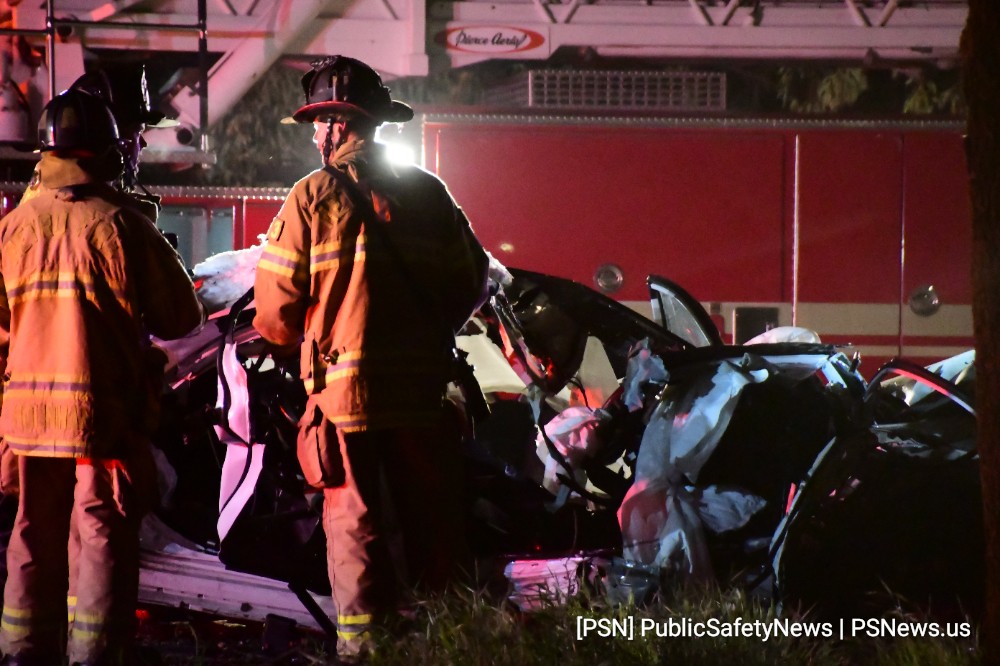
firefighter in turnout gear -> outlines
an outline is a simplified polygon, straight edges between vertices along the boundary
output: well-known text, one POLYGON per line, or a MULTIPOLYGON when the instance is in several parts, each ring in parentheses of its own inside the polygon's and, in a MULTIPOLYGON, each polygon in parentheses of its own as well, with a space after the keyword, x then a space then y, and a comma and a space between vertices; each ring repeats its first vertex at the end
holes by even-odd
POLYGON ((287 349, 300 348, 301 371, 309 397, 299 433, 299 459, 308 482, 325 489, 323 523, 327 538, 329 574, 338 615, 338 653, 345 660, 369 649, 369 628, 394 612, 401 587, 420 585, 438 590, 453 576, 464 543, 459 491, 460 424, 445 407, 444 394, 451 375, 454 334, 485 299, 488 259, 463 213, 439 178, 415 166, 392 165, 374 135, 380 123, 409 121, 414 114, 408 106, 392 99, 377 73, 366 64, 342 55, 318 60, 302 79, 306 102, 288 121, 315 124, 314 138, 324 166, 296 183, 272 224, 256 271, 256 329, 272 344, 287 349), (406 562, 391 563, 385 523, 390 512, 400 528, 406 562), (395 570, 405 570, 403 581, 397 581, 395 570))
POLYGON ((121 177, 115 185, 117 189, 130 196, 143 214, 156 222, 160 205, 160 199, 146 190, 139 181, 139 161, 141 152, 147 145, 142 133, 149 129, 160 129, 178 126, 177 120, 166 118, 164 113, 151 107, 144 65, 129 63, 117 65, 108 65, 82 75, 70 87, 99 97, 109 106, 115 119, 120 138, 119 147, 123 157, 124 167, 121 177))
MULTIPOLYGON (((107 65, 82 75, 68 89, 88 93, 104 101, 111 111, 115 121, 119 137, 118 148, 122 155, 124 168, 112 184, 115 188, 132 199, 131 203, 143 214, 156 222, 159 210, 159 198, 145 190, 139 182, 138 176, 140 155, 146 143, 142 135, 148 129, 166 128, 176 126, 178 121, 166 118, 163 113, 151 107, 144 65, 139 64, 107 65)), ((44 154, 21 201, 29 200, 36 195, 41 185, 42 176, 51 163, 44 154)))
MULTIPOLYGON (((142 135, 148 129, 176 127, 177 121, 166 118, 165 114, 151 107, 150 99, 144 65, 137 63, 112 63, 87 72, 74 81, 69 89, 88 93, 102 100, 111 110, 118 133, 117 147, 122 156, 123 170, 109 183, 121 194, 114 203, 133 208, 156 223, 159 215, 159 198, 143 188, 138 178, 140 152, 147 145, 142 135)), ((61 168, 61 161, 49 151, 45 151, 35 168, 33 176, 21 199, 22 204, 40 194, 47 173, 61 168)), ((16 495, 16 462, 8 452, 3 458, 10 488, 3 492, 16 495)), ((154 374, 150 374, 149 413, 157 412, 161 387, 154 374)), ((159 350, 150 347, 147 354, 150 371, 161 375, 165 358, 159 350)), ((73 624, 76 599, 76 579, 71 570, 68 599, 69 621, 73 624)), ((71 525, 70 558, 79 544, 75 521, 71 525)), ((165 234, 173 246, 177 247, 176 238, 169 234, 165 234)), ((5 524, 14 517, 5 514, 0 518, 5 524)), ((7 504, 4 508, 8 513, 13 509, 7 504)))
POLYGON ((0 427, 6 447, 18 457, 19 506, 8 550, 8 572, 0 630, 0 649, 12 664, 62 664, 67 654, 70 664, 131 664, 138 576, 138 523, 154 482, 149 464, 148 373, 144 360, 150 334, 166 339, 178 338, 199 326, 204 313, 178 255, 151 222, 107 183, 120 179, 123 165, 116 122, 106 104, 96 96, 72 89, 54 98, 42 111, 38 137, 47 163, 37 193, 0 221, 0 360, 4 373, 0 427), (79 580, 74 624, 67 630, 67 588, 70 575, 79 580), (71 521, 79 532, 79 548, 67 550, 71 521))

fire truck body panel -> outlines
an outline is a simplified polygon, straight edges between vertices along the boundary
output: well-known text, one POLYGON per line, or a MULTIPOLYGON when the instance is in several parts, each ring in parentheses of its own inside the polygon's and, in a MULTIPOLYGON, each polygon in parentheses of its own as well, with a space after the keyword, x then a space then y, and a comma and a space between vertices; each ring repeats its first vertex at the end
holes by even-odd
POLYGON ((466 211, 484 245, 504 263, 592 284, 597 267, 610 263, 620 267, 625 279, 614 297, 625 301, 646 300, 645 275, 657 272, 718 301, 782 301, 783 173, 782 138, 751 132, 668 131, 643 127, 532 126, 459 124, 429 123, 425 128, 428 167, 442 177, 466 211), (739 266, 757 266, 737 281, 730 277, 739 266))
POLYGON ((951 356, 956 345, 973 348, 971 255, 972 250, 971 206, 968 191, 968 175, 961 135, 921 133, 906 136, 904 147, 904 248, 902 301, 906 303, 931 285, 941 300, 940 310, 931 316, 919 316, 908 306, 902 307, 902 328, 901 355, 916 358, 951 356))
POLYGON ((969 255, 971 244, 966 170, 958 127, 934 123, 675 121, 519 118, 471 116, 428 121, 423 129, 426 166, 442 176, 466 211, 487 248, 505 263, 593 284, 602 267, 617 266, 623 279, 614 297, 648 313, 645 276, 663 274, 686 288, 710 310, 728 342, 742 342, 772 326, 795 325, 815 329, 826 342, 855 345, 862 354, 867 375, 886 359, 900 354, 928 363, 972 347, 969 255), (932 286, 939 309, 918 316, 910 306, 911 296, 932 286))

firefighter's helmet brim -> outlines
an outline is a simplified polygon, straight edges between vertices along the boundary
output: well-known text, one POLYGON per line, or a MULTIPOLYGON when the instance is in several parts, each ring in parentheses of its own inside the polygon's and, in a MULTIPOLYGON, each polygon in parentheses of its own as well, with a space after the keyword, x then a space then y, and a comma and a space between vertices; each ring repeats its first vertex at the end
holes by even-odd
POLYGON ((393 99, 388 107, 375 114, 354 104, 338 101, 326 101, 303 105, 291 116, 281 119, 282 124, 305 123, 311 123, 318 119, 323 120, 331 118, 345 118, 355 116, 364 116, 381 122, 402 123, 411 120, 414 116, 413 110, 409 105, 393 99))
POLYGON ((163 113, 156 111, 150 111, 146 117, 145 124, 147 129, 162 129, 180 126, 180 122, 174 119, 168 118, 163 113))

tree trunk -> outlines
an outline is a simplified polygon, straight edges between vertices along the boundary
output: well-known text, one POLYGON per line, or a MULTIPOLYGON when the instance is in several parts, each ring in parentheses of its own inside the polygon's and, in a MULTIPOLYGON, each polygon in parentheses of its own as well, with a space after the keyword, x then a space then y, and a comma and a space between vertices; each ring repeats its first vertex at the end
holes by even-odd
POLYGON ((973 240, 972 274, 974 331, 976 349, 978 440, 980 458, 986 541, 986 613, 980 633, 985 664, 1000 664, 1000 3, 996 0, 969 0, 969 16, 962 38, 963 82, 969 110, 966 149, 970 176, 973 240))

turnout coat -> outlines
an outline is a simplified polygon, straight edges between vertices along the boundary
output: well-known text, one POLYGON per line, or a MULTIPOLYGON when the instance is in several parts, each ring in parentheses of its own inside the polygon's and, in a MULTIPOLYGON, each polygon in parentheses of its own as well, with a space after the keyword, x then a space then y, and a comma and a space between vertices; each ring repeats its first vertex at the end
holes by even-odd
POLYGON ((199 325, 204 313, 179 256, 149 219, 139 213, 129 199, 88 174, 76 160, 44 155, 41 186, 33 195, 0 221, 0 366, 4 371, 0 429, 6 446, 15 453, 26 456, 117 458, 129 452, 120 449, 130 433, 141 435, 148 428, 151 391, 147 361, 150 333, 164 339, 179 338, 199 325))
POLYGON ((440 417, 444 390, 450 377, 449 350, 454 334, 484 300, 488 258, 461 210, 439 178, 415 166, 395 166, 385 158, 383 145, 355 138, 339 147, 327 168, 337 169, 360 185, 357 194, 371 199, 373 206, 359 205, 341 182, 324 169, 318 170, 296 183, 271 226, 257 270, 255 286, 257 313, 253 324, 266 339, 278 345, 301 345, 301 373, 306 387, 329 420, 343 432, 430 424, 440 417))

